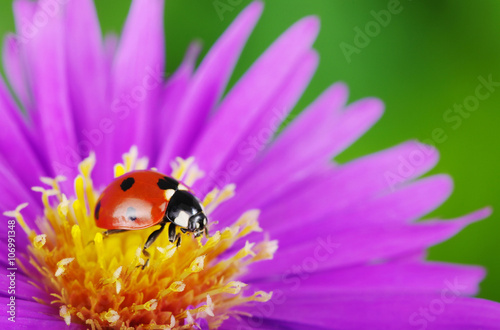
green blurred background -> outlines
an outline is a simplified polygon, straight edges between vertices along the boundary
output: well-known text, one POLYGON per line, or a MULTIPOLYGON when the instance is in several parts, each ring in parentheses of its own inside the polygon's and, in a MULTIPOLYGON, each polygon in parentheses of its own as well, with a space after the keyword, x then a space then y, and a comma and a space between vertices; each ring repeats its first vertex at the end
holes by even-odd
MULTIPOLYGON (((488 275, 481 288, 480 297, 500 301, 500 239, 500 177, 497 173, 500 136, 500 88, 478 104, 478 108, 455 129, 443 119, 444 113, 456 104, 462 104, 465 98, 473 94, 479 84, 478 77, 491 75, 494 81, 500 81, 500 2, 492 0, 473 1, 465 0, 402 0, 397 8, 400 12, 392 15, 390 23, 373 33, 369 44, 351 55, 348 62, 340 46, 343 42, 354 46, 355 28, 363 29, 375 19, 370 12, 387 9, 392 1, 288 0, 270 0, 265 2, 264 14, 250 39, 237 67, 232 83, 236 80, 279 34, 304 15, 316 15, 321 18, 322 28, 315 46, 321 57, 320 66, 311 84, 295 111, 300 111, 331 83, 340 80, 348 84, 351 91, 350 101, 367 96, 376 96, 384 100, 387 109, 381 121, 337 160, 342 162, 382 149, 412 138, 423 140, 431 139, 433 130, 440 127, 447 135, 446 141, 437 144, 442 159, 432 173, 450 173, 455 181, 455 189, 451 199, 431 215, 447 218, 455 217, 487 205, 493 206, 497 211, 491 218, 471 226, 452 239, 430 250, 430 259, 482 265, 488 269, 488 275)), ((167 60, 169 74, 178 66, 190 41, 197 38, 203 41, 204 53, 249 1, 221 0, 215 2, 227 10, 217 12, 213 0, 167 0, 166 11, 167 60)), ((116 0, 97 0, 96 4, 104 32, 119 32, 125 20, 130 1, 116 0)), ((1 1, 0 6, 0 31, 2 35, 14 28, 10 1, 1 1)))

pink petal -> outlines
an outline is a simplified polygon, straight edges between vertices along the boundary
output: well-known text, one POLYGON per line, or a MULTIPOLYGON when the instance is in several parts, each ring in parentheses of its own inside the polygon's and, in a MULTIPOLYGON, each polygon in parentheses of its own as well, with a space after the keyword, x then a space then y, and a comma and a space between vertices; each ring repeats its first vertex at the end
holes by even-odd
POLYGON ((429 247, 452 237, 469 224, 489 216, 491 209, 484 209, 454 220, 442 221, 428 221, 414 225, 404 225, 397 227, 382 227, 378 225, 370 225, 332 232, 326 232, 312 226, 299 232, 304 241, 298 240, 296 236, 280 237, 270 237, 279 239, 279 248, 271 267, 265 263, 255 265, 255 269, 250 276, 263 277, 281 273, 288 270, 294 263, 301 262, 307 258, 312 258, 321 250, 328 254, 328 258, 317 264, 314 271, 318 271, 326 269, 344 267, 352 265, 372 263, 390 259, 429 247))
MULTIPOLYGON (((288 235, 311 226, 318 228, 318 231, 325 230, 331 231, 369 225, 378 225, 382 227, 398 226, 418 219, 442 204, 450 196, 452 189, 452 183, 450 178, 444 174, 420 180, 408 186, 393 193, 366 201, 354 200, 348 204, 340 200, 334 184, 331 189, 324 189, 322 194, 313 193, 309 194, 300 193, 295 195, 290 192, 290 197, 268 205, 263 211, 260 220, 263 228, 272 232, 276 235, 288 235)), ((309 189, 305 191, 319 191, 316 189, 309 189)))
POLYGON ((18 38, 13 35, 7 35, 4 41, 3 50, 3 65, 8 81, 12 87, 12 89, 22 105, 27 108, 33 108, 30 92, 26 78, 26 74, 24 64, 22 60, 22 46, 18 38))
POLYGON ((330 205, 330 212, 335 212, 363 201, 364 202, 378 195, 386 194, 405 182, 413 179, 425 173, 437 163, 438 155, 434 148, 412 141, 356 160, 336 168, 319 169, 312 173, 305 174, 299 170, 289 173, 282 170, 282 163, 276 163, 273 171, 267 171, 265 176, 258 172, 247 185, 238 186, 236 197, 221 205, 213 215, 222 220, 233 221, 235 216, 233 209, 264 208, 271 204, 278 205, 291 199, 297 201, 303 196, 309 195, 311 191, 316 192, 316 197, 330 205), (414 161, 413 157, 416 153, 422 156, 414 161), (397 184, 393 185, 393 176, 398 178, 397 184))
POLYGON ((27 188, 39 183, 39 177, 46 174, 46 170, 43 166, 38 157, 37 150, 33 144, 28 130, 20 112, 15 105, 0 77, 0 116, 2 119, 0 122, 0 147, 2 151, 2 156, 9 160, 10 164, 15 164, 16 168, 16 172, 20 175, 21 181, 27 188))
MULTIPOLYGON (((104 57, 104 53, 99 23, 94 5, 91 0, 80 0, 78 1, 69 1, 65 9, 65 49, 66 53, 69 84, 69 90, 73 112, 75 116, 75 125, 77 129, 77 136, 80 141, 84 140, 89 142, 93 150, 103 143, 102 132, 96 135, 95 132, 100 131, 99 122, 103 117, 102 113, 106 106, 106 96, 108 92, 109 74, 104 57)), ((84 153, 83 157, 88 156, 84 153)))
POLYGON ((448 289, 444 283, 443 288, 445 294, 413 294, 415 295, 383 293, 376 295, 369 293, 359 293, 347 295, 337 295, 325 294, 298 298, 287 296, 281 296, 279 303, 271 301, 266 303, 262 306, 256 305, 251 309, 245 309, 252 317, 243 318, 239 324, 243 326, 258 327, 271 321, 276 327, 280 327, 280 319, 286 324, 301 323, 309 324, 309 328, 344 329, 447 329, 451 330, 464 329, 497 329, 500 322, 500 303, 481 299, 461 297, 460 291, 456 291, 457 295, 453 293, 456 288, 448 289))
POLYGON ((121 160, 121 155, 129 150, 131 145, 136 144, 142 153, 151 154, 151 143, 152 138, 151 119, 156 117, 158 110, 158 102, 163 83, 165 68, 165 46, 163 22, 164 0, 133 0, 114 61, 112 70, 114 97, 112 101, 110 113, 116 121, 115 130, 112 135, 114 141, 109 146, 108 152, 112 155, 111 162, 117 162, 121 160))
MULTIPOLYGON (((298 263, 295 270, 291 268, 278 279, 254 283, 259 290, 270 291, 276 290, 283 291, 288 295, 298 298, 307 296, 324 294, 341 295, 356 293, 378 294, 387 293, 401 294, 440 293, 447 282, 461 286, 461 295, 475 295, 479 290, 479 284, 484 278, 486 273, 484 269, 480 267, 426 262, 408 263, 404 264, 392 263, 368 265, 338 269, 334 271, 318 272, 310 272, 304 271, 304 267, 310 267, 313 263, 304 259, 302 263, 298 263), (293 272, 299 269, 303 272, 293 272)), ((322 253, 317 255, 321 259, 326 255, 322 253)), ((317 258, 315 262, 321 262, 317 258)))
MULTIPOLYGON (((237 178, 242 171, 255 168, 256 159, 261 151, 271 140, 282 122, 288 115, 302 94, 311 78, 317 67, 318 59, 316 52, 310 50, 297 65, 296 69, 285 82, 283 86, 270 104, 261 109, 264 111, 259 116, 255 124, 249 128, 243 136, 241 136, 242 140, 238 142, 236 150, 233 150, 225 162, 225 167, 220 172, 227 174, 224 179, 225 182, 206 180, 193 187, 202 197, 216 185, 221 186, 237 181, 237 178)), ((206 174, 208 178, 217 178, 217 171, 206 174)))
POLYGON ((200 65, 186 94, 175 115, 170 120, 176 125, 169 125, 169 131, 165 139, 159 162, 159 168, 167 168, 170 160, 177 156, 185 156, 188 149, 202 129, 211 111, 221 96, 224 90, 239 56, 262 11, 263 4, 257 1, 250 4, 236 19, 210 50, 200 65))
MULTIPOLYGON (((37 2, 37 10, 33 17, 33 20, 44 18, 46 23, 37 27, 28 42, 23 45, 27 48, 25 53, 28 77, 32 87, 34 101, 36 108, 32 116, 34 123, 45 133, 38 137, 44 144, 44 151, 51 160, 50 166, 54 174, 62 174, 68 177, 74 177, 78 163, 81 158, 74 131, 74 122, 68 97, 68 82, 66 74, 64 49, 63 44, 63 20, 62 15, 63 9, 62 5, 45 0, 37 2)), ((33 24, 28 16, 32 7, 24 1, 15 2, 18 23, 21 27, 21 32, 25 24, 33 24)), ((64 190, 68 189, 68 185, 63 185, 64 190)))
POLYGON ((217 112, 209 123, 199 142, 192 153, 200 164, 208 172, 218 170, 230 152, 234 151, 249 125, 254 125, 265 108, 283 85, 287 78, 297 65, 298 61, 308 52, 318 33, 319 23, 315 17, 310 17, 301 20, 284 33, 260 58, 228 94, 225 98, 217 112), (217 153, 213 152, 212 147, 217 145, 217 153))
MULTIPOLYGON (((191 82, 192 82, 195 65, 201 50, 201 45, 197 42, 193 42, 189 47, 186 55, 182 63, 172 76, 167 81, 167 83, 162 93, 161 109, 158 115, 158 123, 168 123, 173 122, 172 119, 176 114, 188 91, 191 82)), ((169 134, 163 130, 159 129, 154 131, 155 136, 152 142, 154 150, 161 150, 165 142, 165 136, 169 134)), ((160 154, 154 153, 150 155, 150 160, 152 164, 156 164, 157 158, 160 154)), ((166 168, 156 165, 160 169, 164 172, 169 172, 170 168, 166 168)))

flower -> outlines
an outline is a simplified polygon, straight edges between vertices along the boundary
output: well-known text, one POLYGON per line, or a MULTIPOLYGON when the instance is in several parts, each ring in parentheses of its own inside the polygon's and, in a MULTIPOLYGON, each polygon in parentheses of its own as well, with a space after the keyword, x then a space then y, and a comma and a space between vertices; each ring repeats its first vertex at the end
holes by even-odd
POLYGON ((14 6, 17 34, 6 37, 4 48, 4 64, 12 94, 3 82, 0 86, 0 110, 2 115, 0 173, 3 182, 0 206, 9 219, 1 230, 3 250, 10 253, 1 265, 9 274, 3 277, 1 303, 8 305, 9 319, 2 317, 2 324, 49 328, 65 326, 116 327, 125 326, 223 328, 446 328, 500 328, 500 303, 473 298, 484 275, 482 268, 424 261, 427 248, 450 237, 469 224, 490 215, 488 207, 451 221, 419 220, 446 200, 452 189, 451 179, 444 174, 418 179, 436 164, 437 150, 413 140, 343 165, 330 161, 379 119, 384 105, 371 97, 346 105, 347 89, 342 83, 331 86, 276 137, 276 132, 307 86, 319 59, 312 48, 319 26, 317 19, 309 16, 292 26, 268 49, 226 95, 222 96, 234 65, 261 12, 263 3, 255 2, 244 10, 195 69, 199 44, 190 46, 185 60, 173 75, 164 80, 163 0, 134 0, 121 38, 108 34, 103 42, 92 1, 16 0, 14 6), (178 250, 162 235, 154 245, 150 264, 141 269, 145 262, 137 252, 150 231, 127 232, 105 240, 93 221, 92 210, 98 194, 114 176, 149 165, 166 174, 172 164, 172 175, 189 183, 209 211, 212 236, 199 240, 187 235, 178 250))

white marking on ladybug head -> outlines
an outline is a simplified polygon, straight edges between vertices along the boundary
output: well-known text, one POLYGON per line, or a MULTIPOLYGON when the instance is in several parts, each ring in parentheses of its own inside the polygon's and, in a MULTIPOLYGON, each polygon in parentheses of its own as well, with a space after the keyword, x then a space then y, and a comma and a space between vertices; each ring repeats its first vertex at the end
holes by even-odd
POLYGON ((166 200, 170 200, 173 195, 174 195, 175 191, 174 189, 166 189, 164 193, 166 200))
POLYGON ((177 225, 184 228, 187 228, 188 226, 190 215, 183 211, 182 210, 176 218, 174 222, 177 225))
POLYGON ((189 188, 181 183, 179 183, 178 188, 178 190, 182 190, 187 191, 188 189, 189 188))

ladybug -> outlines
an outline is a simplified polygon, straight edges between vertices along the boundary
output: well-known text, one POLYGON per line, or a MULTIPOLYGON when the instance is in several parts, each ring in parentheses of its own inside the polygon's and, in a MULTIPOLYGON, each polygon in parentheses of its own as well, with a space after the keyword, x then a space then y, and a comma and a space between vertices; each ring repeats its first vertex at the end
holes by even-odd
POLYGON ((173 178, 155 171, 147 170, 140 170, 127 173, 117 178, 107 186, 100 196, 96 204, 94 214, 96 225, 101 228, 108 229, 103 233, 104 237, 117 233, 132 230, 138 230, 158 225, 161 227, 151 233, 144 245, 143 254, 147 257, 151 256, 147 250, 162 232, 165 226, 169 224, 168 229, 169 241, 179 246, 180 242, 180 235, 176 234, 176 226, 184 233, 192 232, 196 238, 204 234, 208 236, 207 219, 202 205, 189 188, 173 178))

